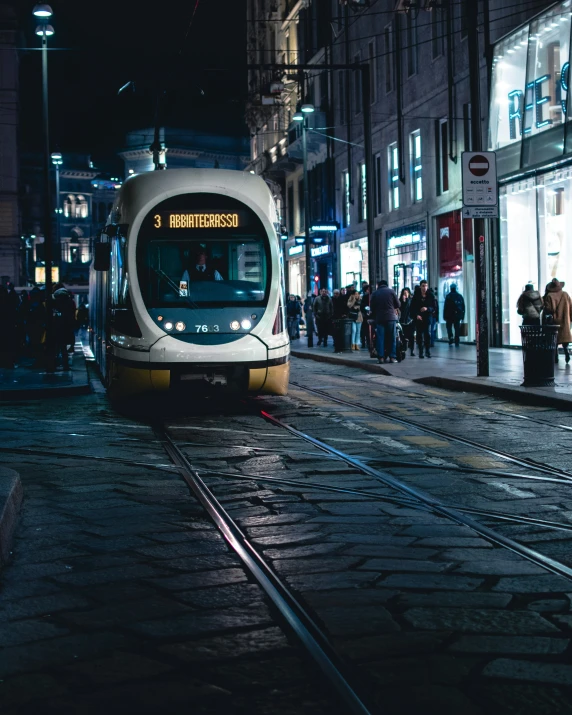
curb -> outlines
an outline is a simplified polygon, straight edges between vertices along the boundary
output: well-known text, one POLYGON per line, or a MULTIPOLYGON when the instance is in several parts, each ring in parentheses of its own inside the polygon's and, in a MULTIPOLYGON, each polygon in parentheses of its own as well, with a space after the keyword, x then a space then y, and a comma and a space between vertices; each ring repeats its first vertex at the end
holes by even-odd
POLYGON ((16 399, 30 399, 69 396, 73 396, 91 394, 91 387, 89 383, 82 385, 72 385, 68 387, 38 388, 22 389, 0 390, 0 401, 16 399))
POLYGON ((291 355, 299 358, 312 360, 317 362, 321 362, 352 367, 366 371, 387 376, 392 377, 391 373, 378 364, 359 363, 353 360, 336 357, 320 353, 310 354, 308 353, 291 350, 291 355))
POLYGON ((484 394, 531 406, 552 407, 568 411, 572 410, 572 399, 555 395, 537 392, 530 392, 530 388, 506 387, 501 385, 486 383, 476 383, 469 379, 461 378, 450 378, 433 376, 412 379, 413 382, 456 391, 463 391, 484 394))
POLYGON ((0 566, 7 563, 9 559, 15 530, 17 524, 19 513, 23 498, 23 489, 19 474, 14 470, 4 467, 0 467, 0 566))

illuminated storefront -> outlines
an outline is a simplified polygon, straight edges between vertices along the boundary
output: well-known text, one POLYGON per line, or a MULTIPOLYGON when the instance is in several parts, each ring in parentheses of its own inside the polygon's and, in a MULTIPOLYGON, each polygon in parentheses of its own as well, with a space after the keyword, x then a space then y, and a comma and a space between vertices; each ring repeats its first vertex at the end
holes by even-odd
POLYGON ((490 109, 489 148, 496 151, 500 185, 500 233, 499 238, 500 272, 499 281, 500 339, 504 345, 520 345, 520 318, 516 311, 516 302, 525 284, 531 282, 543 294, 545 286, 553 277, 572 283, 572 116, 569 104, 570 56, 572 20, 572 0, 563 0, 497 44, 494 49, 493 78, 490 109))
POLYGON ((368 239, 365 237, 360 239, 347 242, 340 244, 340 260, 341 286, 346 286, 354 284, 360 288, 363 281, 369 282, 368 253, 368 239))
POLYGON ((425 223, 420 223, 403 227, 387 232, 387 250, 388 282, 398 295, 405 286, 411 290, 423 280, 427 278, 427 257, 426 228, 425 223))

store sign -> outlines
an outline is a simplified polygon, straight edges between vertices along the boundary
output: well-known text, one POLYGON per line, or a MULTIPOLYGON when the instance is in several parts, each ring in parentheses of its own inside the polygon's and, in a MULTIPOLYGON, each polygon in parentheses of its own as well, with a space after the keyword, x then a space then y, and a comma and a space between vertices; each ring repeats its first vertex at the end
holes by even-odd
MULTIPOLYGON (((496 167, 496 154, 492 152, 462 152, 462 169, 463 203, 464 208, 487 208, 486 217, 498 217, 498 185, 496 167)), ((463 210, 463 217, 468 215, 463 210)), ((482 217, 475 215, 472 217, 482 217)))
POLYGON ((388 247, 389 249, 411 244, 417 243, 421 241, 421 235, 418 233, 411 233, 400 236, 394 236, 388 239, 388 247))
POLYGON ((297 255, 303 253, 305 247, 302 245, 295 245, 288 248, 288 255, 291 256, 297 255))
POLYGON ((330 251, 330 246, 328 245, 324 245, 312 248, 310 252, 312 257, 316 257, 324 255, 329 253, 330 251))
POLYGON ((517 139, 517 121, 518 123, 520 136, 531 133, 534 125, 537 130, 552 125, 553 121, 545 113, 545 104, 549 109, 553 104, 553 98, 548 89, 552 84, 561 104, 563 115, 567 114, 567 95, 569 84, 570 62, 567 61, 560 70, 560 79, 554 84, 551 74, 545 74, 527 83, 524 91, 520 89, 514 89, 508 93, 508 114, 511 140, 517 139))

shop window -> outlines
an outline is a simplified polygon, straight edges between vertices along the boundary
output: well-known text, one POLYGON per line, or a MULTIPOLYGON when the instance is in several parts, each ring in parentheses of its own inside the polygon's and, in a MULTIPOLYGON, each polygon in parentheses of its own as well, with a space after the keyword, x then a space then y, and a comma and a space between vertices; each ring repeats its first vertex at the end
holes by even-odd
POLYGON ((384 30, 384 40, 385 47, 384 51, 385 59, 385 90, 387 94, 395 88, 395 63, 394 50, 393 27, 390 23, 384 30))
POLYGON ((360 163, 358 166, 359 190, 359 222, 364 222, 367 218, 367 187, 366 168, 365 163, 360 163))
POLYGON ((407 57, 407 69, 408 77, 411 77, 417 73, 418 63, 417 27, 417 15, 412 12, 408 12, 406 16, 406 41, 407 45, 406 49, 407 57))
POLYGON ((390 210, 395 210, 399 208, 400 204, 399 177, 399 154, 396 141, 388 147, 388 176, 389 198, 389 206, 390 210))
POLYGON ((388 282, 398 294, 405 287, 412 289, 427 277, 426 225, 421 223, 400 228, 387 233, 387 256, 388 282))
POLYGON ((381 154, 376 154, 374 158, 375 176, 375 197, 376 215, 380 215, 382 212, 382 169, 381 154))
POLYGON ((342 173, 342 186, 344 207, 343 214, 343 225, 345 229, 350 226, 351 215, 350 212, 351 203, 350 190, 350 175, 348 169, 342 173))
MULTIPOLYGON (((359 114, 362 110, 362 106, 361 71, 357 70, 353 70, 354 96, 354 110, 355 114, 359 114)), ((360 52, 354 56, 354 64, 361 64, 361 57, 360 52)))
POLYGON ((410 175, 412 199, 413 203, 421 201, 423 197, 422 182, 422 162, 421 139, 420 129, 410 133, 410 175))
POLYGON ((361 286, 362 281, 369 281, 368 258, 368 241, 366 237, 356 240, 340 244, 340 274, 342 285, 346 286, 353 284, 357 286, 361 286))

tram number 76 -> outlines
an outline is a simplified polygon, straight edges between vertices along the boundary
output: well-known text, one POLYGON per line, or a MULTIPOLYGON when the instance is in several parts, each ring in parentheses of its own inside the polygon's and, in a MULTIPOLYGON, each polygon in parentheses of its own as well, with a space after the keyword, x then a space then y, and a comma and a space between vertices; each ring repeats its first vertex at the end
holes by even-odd
POLYGON ((197 333, 201 332, 205 333, 210 332, 219 332, 219 325, 207 326, 209 325, 195 325, 196 331, 197 333))

